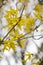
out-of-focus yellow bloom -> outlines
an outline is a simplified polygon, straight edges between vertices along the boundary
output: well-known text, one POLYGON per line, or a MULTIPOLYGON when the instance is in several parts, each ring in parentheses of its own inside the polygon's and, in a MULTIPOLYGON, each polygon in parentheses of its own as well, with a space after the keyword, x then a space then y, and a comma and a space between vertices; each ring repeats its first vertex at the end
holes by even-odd
POLYGON ((23 63, 26 63, 26 60, 22 60, 23 63))
POLYGON ((43 32, 43 29, 40 31, 43 32))
POLYGON ((24 5, 28 5, 29 1, 30 0, 18 0, 18 2, 22 3, 24 5))
POLYGON ((34 9, 38 12, 41 12, 41 6, 38 4, 36 4, 34 9))
POLYGON ((17 0, 22 3, 22 2, 26 3, 24 2, 29 2, 29 0, 17 0))
POLYGON ((43 19, 43 6, 39 4, 36 4, 34 9, 38 12, 33 14, 36 15, 34 16, 42 21, 43 19))
POLYGON ((39 65, 39 63, 38 62, 34 62, 33 65, 39 65))
POLYGON ((17 1, 22 2, 24 0, 19 0, 17 1))
POLYGON ((0 60, 2 57, 3 56, 0 56, 0 60))
POLYGON ((0 36, 0 41, 2 38, 2 36, 0 36))
POLYGON ((43 15, 42 17, 41 13, 34 13, 35 18, 40 19, 41 22, 43 19, 43 15))
POLYGON ((26 22, 26 26, 25 31, 28 32, 30 32, 33 28, 34 30, 34 18, 31 17, 27 19, 26 22))

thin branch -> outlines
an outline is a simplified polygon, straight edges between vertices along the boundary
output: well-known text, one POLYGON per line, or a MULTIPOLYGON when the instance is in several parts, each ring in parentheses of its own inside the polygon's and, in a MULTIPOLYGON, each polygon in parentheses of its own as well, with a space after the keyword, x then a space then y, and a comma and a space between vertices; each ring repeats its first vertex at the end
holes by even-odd
POLYGON ((2 8, 2 6, 6 4, 6 0, 4 3, 4 0, 0 0, 0 8, 2 8))
POLYGON ((26 62, 23 62, 24 59, 25 61, 25 56, 24 55, 28 44, 28 40, 26 43, 23 51, 21 51, 21 56, 22 54, 21 58, 22 60, 22 64, 25 65, 26 62))
POLYGON ((43 36, 42 36, 38 38, 37 39, 33 37, 34 40, 38 40, 42 38, 43 38, 43 36))
POLYGON ((19 39, 22 38, 27 35, 31 33, 33 31, 34 31, 42 25, 43 23, 41 23, 32 30, 31 31, 31 32, 28 32, 21 36, 19 39))
POLYGON ((43 36, 41 36, 42 34, 38 35, 33 35, 35 36, 31 35, 27 37, 22 38, 19 40, 27 39, 32 37, 33 39, 37 40, 37 39, 33 37, 36 37, 40 36, 42 37, 38 38, 39 39, 43 37, 43 36))

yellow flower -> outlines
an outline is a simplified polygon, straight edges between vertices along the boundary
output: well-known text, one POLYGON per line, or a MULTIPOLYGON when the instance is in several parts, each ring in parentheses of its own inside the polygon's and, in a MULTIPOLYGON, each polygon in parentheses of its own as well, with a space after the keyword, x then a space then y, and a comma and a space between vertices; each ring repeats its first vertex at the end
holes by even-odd
POLYGON ((40 31, 43 32, 43 29, 40 31))
POLYGON ((33 28, 34 30, 34 18, 31 17, 27 19, 26 22, 26 26, 25 31, 28 32, 30 32, 33 28))
POLYGON ((15 51, 16 51, 16 46, 17 48, 18 44, 12 43, 10 44, 12 49, 15 51))
POLYGON ((5 16, 4 16, 6 19, 9 25, 8 27, 10 28, 11 27, 14 25, 19 21, 19 22, 17 25, 16 27, 20 29, 22 29, 22 26, 25 25, 25 20, 23 16, 20 21, 19 20, 18 14, 18 10, 16 10, 11 7, 10 10, 7 10, 5 16))
POLYGON ((12 32, 9 34, 12 38, 13 41, 19 40, 17 39, 19 38, 23 35, 19 33, 18 30, 15 30, 15 32, 14 30, 12 34, 12 32))
POLYGON ((19 2, 22 2, 24 0, 19 0, 19 2))
POLYGON ((10 15, 17 15, 18 14, 18 10, 13 9, 15 8, 10 7, 10 10, 6 10, 6 13, 10 15))
POLYGON ((33 65, 39 65, 39 63, 38 62, 34 62, 33 65))
POLYGON ((10 42, 7 40, 4 41, 4 46, 2 50, 2 51, 7 50, 8 50, 12 47, 10 47, 10 42))
POLYGON ((28 52, 28 53, 25 54, 26 57, 27 55, 27 59, 25 60, 30 60, 32 58, 32 54, 28 52))
POLYGON ((0 36, 0 40, 2 40, 2 36, 0 36))
POLYGON ((2 57, 3 56, 0 56, 0 60, 2 57))
POLYGON ((17 0, 22 3, 22 2, 26 3, 24 2, 29 2, 29 0, 17 0))
POLYGON ((34 13, 35 18, 40 19, 41 22, 43 19, 43 17, 41 13, 34 13))
POLYGON ((18 13, 18 10, 16 10, 11 7, 10 6, 10 10, 6 10, 6 13, 4 17, 5 17, 8 23, 10 23, 15 24, 18 20, 18 15, 17 17, 18 13))
POLYGON ((36 4, 34 9, 38 12, 41 12, 41 6, 38 4, 36 4))
POLYGON ((26 40, 20 40, 20 45, 23 49, 25 46, 25 44, 26 40))
POLYGON ((19 29, 22 29, 22 26, 24 26, 26 22, 24 18, 21 18, 21 19, 17 26, 19 29))
POLYGON ((2 51, 6 50, 10 50, 11 48, 15 51, 16 51, 16 47, 19 45, 16 43, 11 39, 9 40, 5 40, 4 43, 4 49, 3 47, 2 51))

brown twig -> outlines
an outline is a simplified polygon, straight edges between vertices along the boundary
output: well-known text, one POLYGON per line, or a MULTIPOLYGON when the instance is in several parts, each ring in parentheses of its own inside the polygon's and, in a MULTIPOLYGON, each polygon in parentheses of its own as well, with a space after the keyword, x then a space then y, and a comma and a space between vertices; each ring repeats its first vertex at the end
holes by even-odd
POLYGON ((38 40, 42 38, 43 38, 43 36, 42 36, 38 38, 37 39, 33 37, 34 40, 38 40))
POLYGON ((6 0, 4 3, 4 0, 0 0, 0 8, 2 8, 2 6, 6 4, 6 0))
POLYGON ((20 40, 31 38, 35 39, 36 40, 37 40, 43 37, 43 36, 41 36, 43 34, 38 35, 33 35, 35 36, 31 35, 27 37, 21 38, 20 40), (37 37, 40 36, 42 37, 37 38, 37 39, 33 37, 37 37))
POLYGON ((28 32, 21 36, 20 38, 22 38, 27 35, 29 34, 33 31, 34 31, 40 27, 43 23, 41 23, 32 30, 31 31, 31 32, 28 32))

